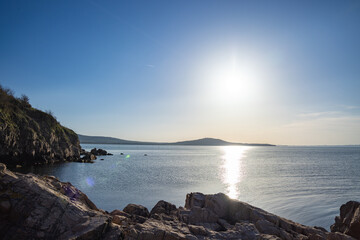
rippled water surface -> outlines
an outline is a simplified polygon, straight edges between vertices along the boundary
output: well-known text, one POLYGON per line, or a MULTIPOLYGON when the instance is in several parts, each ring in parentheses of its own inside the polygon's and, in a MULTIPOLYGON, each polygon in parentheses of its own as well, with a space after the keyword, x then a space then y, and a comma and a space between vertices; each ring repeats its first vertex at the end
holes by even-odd
POLYGON ((83 148, 89 150, 94 147, 103 148, 115 155, 99 157, 95 164, 75 163, 68 163, 42 167, 32 168, 28 170, 38 174, 54 175, 62 181, 68 181, 87 194, 92 201, 100 208, 110 211, 114 209, 122 209, 129 203, 141 204, 151 209, 158 200, 165 200, 180 206, 184 205, 186 193, 198 191, 205 193, 212 193, 223 192, 234 198, 247 202, 268 211, 276 214, 307 225, 315 225, 327 228, 334 222, 334 218, 339 212, 340 205, 350 200, 360 200, 360 147, 253 147, 231 146, 222 147, 194 146, 146 146, 124 145, 94 145, 82 144, 83 148))

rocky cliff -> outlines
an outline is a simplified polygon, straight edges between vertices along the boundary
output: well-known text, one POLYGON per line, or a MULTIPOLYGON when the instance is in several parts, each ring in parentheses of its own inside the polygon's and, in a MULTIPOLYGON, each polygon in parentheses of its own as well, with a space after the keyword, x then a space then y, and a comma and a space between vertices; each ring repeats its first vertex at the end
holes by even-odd
POLYGON ((0 161, 12 165, 28 165, 62 161, 72 161, 80 158, 80 145, 77 134, 68 128, 61 126, 57 120, 50 114, 31 107, 26 96, 19 99, 9 94, 9 90, 0 87, 0 161))
MULTIPOLYGON (((38 176, 31 174, 22 174, 9 171, 4 164, 0 164, 0 239, 124 239, 131 240, 135 239, 174 240, 186 239, 191 240, 204 239, 240 239, 247 240, 276 239, 343 240, 360 239, 357 232, 353 231, 353 237, 337 232, 328 232, 321 228, 305 226, 280 217, 245 203, 230 199, 224 194, 205 195, 200 193, 187 194, 184 208, 177 208, 173 204, 160 200, 150 212, 143 206, 130 204, 122 210, 115 210, 109 213, 99 209, 88 199, 86 195, 69 183, 61 182, 53 176, 38 176)), ((349 224, 356 228, 359 223, 360 219, 356 218, 357 204, 343 208, 342 218, 337 221, 345 232, 348 228, 344 225, 349 224), (350 212, 345 214, 346 208, 350 212)))

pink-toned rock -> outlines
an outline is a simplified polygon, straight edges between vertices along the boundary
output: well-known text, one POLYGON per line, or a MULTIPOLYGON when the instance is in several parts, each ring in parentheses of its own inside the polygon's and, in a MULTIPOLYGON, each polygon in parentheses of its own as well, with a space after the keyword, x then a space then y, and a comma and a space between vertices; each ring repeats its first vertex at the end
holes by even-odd
POLYGON ((28 174, 15 173, 8 171, 4 165, 0 163, 0 187, 1 185, 0 199, 6 199, 1 201, 0 228, 0 235, 2 239, 32 239, 36 238, 49 239, 74 239, 76 238, 87 239, 99 238, 111 221, 110 217, 97 210, 96 206, 79 190, 74 187, 69 183, 62 183, 55 179, 28 174), (58 190, 60 183, 63 192, 58 190))

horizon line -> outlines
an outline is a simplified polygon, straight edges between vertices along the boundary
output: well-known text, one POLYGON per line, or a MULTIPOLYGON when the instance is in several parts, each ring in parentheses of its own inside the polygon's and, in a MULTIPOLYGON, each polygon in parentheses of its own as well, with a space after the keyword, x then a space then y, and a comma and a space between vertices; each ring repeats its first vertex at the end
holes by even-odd
MULTIPOLYGON (((228 143, 237 144, 264 144, 287 147, 285 146, 294 147, 342 147, 340 146, 347 147, 345 146, 352 147, 360 147, 360 143, 354 144, 316 144, 312 145, 306 144, 284 144, 268 143, 240 142, 236 142, 225 140, 220 138, 212 137, 205 137, 194 139, 181 140, 169 141, 164 141, 160 142, 158 141, 136 140, 132 140, 115 137, 111 136, 95 135, 88 135, 77 133, 75 134, 80 135, 88 137, 98 137, 111 138, 125 141, 134 142, 140 142, 149 143, 149 145, 156 144, 169 144, 182 142, 193 141, 204 139, 211 139, 220 140, 228 143)), ((100 144, 116 144, 121 145, 121 143, 97 143, 100 144)), ((83 143, 86 144, 93 144, 91 143, 83 143)), ((123 144, 126 145, 130 145, 128 144, 123 144)))

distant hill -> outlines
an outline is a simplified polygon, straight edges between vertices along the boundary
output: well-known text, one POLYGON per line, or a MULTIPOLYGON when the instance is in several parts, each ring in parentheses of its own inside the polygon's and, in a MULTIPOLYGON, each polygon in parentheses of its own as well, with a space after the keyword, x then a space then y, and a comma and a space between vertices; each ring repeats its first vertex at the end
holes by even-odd
POLYGON ((239 145, 258 146, 276 146, 271 144, 253 143, 238 143, 228 142, 220 139, 210 138, 203 138, 201 139, 186 141, 184 141, 172 143, 172 144, 177 145, 194 145, 211 146, 215 146, 234 145, 239 145))
POLYGON ((93 144, 125 144, 142 145, 146 145, 155 144, 157 143, 145 142, 133 141, 120 139, 111 137, 97 136, 89 136, 78 134, 78 135, 80 142, 80 143, 93 144))
POLYGON ((204 146, 218 146, 233 145, 256 146, 276 146, 271 144, 253 143, 234 143, 225 141, 220 139, 210 138, 205 138, 194 140, 174 142, 175 143, 168 143, 150 142, 130 141, 111 137, 97 136, 90 136, 82 135, 78 134, 80 142, 80 143, 89 144, 121 144, 144 145, 181 145, 204 146))

